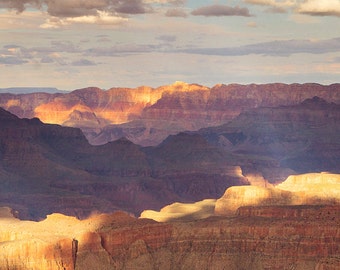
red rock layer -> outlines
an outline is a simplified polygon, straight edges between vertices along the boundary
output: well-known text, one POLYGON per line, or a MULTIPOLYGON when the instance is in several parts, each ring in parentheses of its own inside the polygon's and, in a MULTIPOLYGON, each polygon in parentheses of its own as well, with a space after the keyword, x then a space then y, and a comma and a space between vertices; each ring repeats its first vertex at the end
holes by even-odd
POLYGON ((339 206, 259 207, 244 207, 239 210, 239 215, 232 218, 215 217, 204 220, 188 222, 158 223, 150 220, 136 219, 122 213, 97 216, 81 221, 59 215, 53 215, 43 222, 34 223, 14 221, 1 221, 0 263, 1 269, 140 269, 262 269, 340 269, 340 210, 339 206))

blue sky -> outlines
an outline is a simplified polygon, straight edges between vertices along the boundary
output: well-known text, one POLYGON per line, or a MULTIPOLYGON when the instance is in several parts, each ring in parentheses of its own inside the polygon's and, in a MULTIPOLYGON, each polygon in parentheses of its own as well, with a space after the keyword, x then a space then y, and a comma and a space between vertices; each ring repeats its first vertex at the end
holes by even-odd
POLYGON ((90 86, 95 86, 105 89, 118 86, 135 87, 142 85, 147 85, 155 87, 181 81, 212 86, 218 83, 265 83, 272 82, 295 83, 314 82, 325 84, 340 82, 340 0, 251 0, 229 1, 151 0, 0 0, 0 88, 11 87, 56 87, 60 89, 70 90, 90 86))

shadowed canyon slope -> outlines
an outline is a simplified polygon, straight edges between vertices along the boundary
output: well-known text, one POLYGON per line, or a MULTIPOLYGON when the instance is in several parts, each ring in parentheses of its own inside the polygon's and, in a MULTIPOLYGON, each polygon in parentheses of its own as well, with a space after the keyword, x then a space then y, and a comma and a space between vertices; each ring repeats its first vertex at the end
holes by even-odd
POLYGON ((173 202, 189 202, 220 198, 227 187, 238 185, 251 184, 264 186, 281 182, 290 174, 327 171, 339 174, 340 152, 340 112, 339 105, 315 97, 297 105, 273 107, 261 107, 242 113, 230 123, 217 127, 204 129, 197 132, 181 133, 170 136, 159 145, 151 147, 141 147, 124 138, 99 146, 94 146, 89 144, 80 129, 42 123, 37 119, 20 119, 4 110, 0 111, 0 178, 1 192, 0 203, 19 211, 22 217, 37 219, 55 211, 84 218, 93 211, 110 212, 119 209, 137 214, 146 209, 158 209, 173 202))
POLYGON ((194 201, 212 197, 220 197, 227 186, 249 183, 241 172, 241 168, 232 162, 228 154, 207 143, 201 136, 184 134, 172 137, 157 147, 142 148, 125 139, 121 139, 101 146, 93 146, 89 144, 79 129, 44 124, 37 119, 21 119, 0 108, 0 182, 1 188, 0 203, 19 211, 22 217, 31 218, 40 218, 49 213, 58 212, 84 217, 94 211, 109 212, 120 209, 137 214, 144 209, 156 209, 175 201, 194 201))
POLYGON ((106 91, 93 87, 76 90, 70 93, 60 94, 37 93, 16 95, 12 94, 0 94, 0 106, 22 118, 38 117, 42 122, 81 128, 91 144, 102 144, 124 137, 137 144, 146 146, 151 145, 157 145, 169 135, 188 130, 197 130, 201 128, 224 124, 243 112, 252 108, 263 107, 272 107, 297 104, 308 98, 317 96, 329 102, 340 103, 340 84, 325 86, 317 84, 290 84, 240 85, 236 84, 226 85, 217 85, 211 88, 199 85, 176 82, 175 84, 156 88, 140 87, 134 89, 124 88, 113 88, 106 91))
POLYGON ((329 171, 339 173, 340 155, 340 105, 333 103, 329 103, 322 99, 315 97, 296 105, 272 107, 262 107, 250 110, 241 114, 230 122, 221 126, 202 129, 198 133, 207 139, 212 145, 231 153, 238 158, 243 173, 254 180, 263 177, 271 182, 281 181, 289 175, 295 172, 300 173, 324 171, 329 171))

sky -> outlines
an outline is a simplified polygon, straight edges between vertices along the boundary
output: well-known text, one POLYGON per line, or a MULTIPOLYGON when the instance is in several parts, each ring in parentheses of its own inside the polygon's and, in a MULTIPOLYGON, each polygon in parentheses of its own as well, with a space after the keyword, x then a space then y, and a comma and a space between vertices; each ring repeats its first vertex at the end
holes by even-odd
POLYGON ((340 83, 340 0, 241 0, 237 1, 167 0, 0 0, 0 88, 13 87, 55 87, 62 90, 72 90, 92 86, 108 89, 114 87, 137 87, 143 85, 154 87, 171 84, 177 81, 200 84, 211 87, 216 84, 241 83, 239 84, 280 82, 285 83, 298 83, 313 82, 323 84, 340 83))

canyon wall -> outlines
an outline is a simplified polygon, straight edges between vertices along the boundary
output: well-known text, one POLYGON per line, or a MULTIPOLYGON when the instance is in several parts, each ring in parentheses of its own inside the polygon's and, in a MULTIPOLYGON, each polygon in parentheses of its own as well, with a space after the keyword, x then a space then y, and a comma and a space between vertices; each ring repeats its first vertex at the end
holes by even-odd
POLYGON ((188 84, 181 82, 174 83, 176 84, 154 88, 144 86, 133 89, 127 88, 113 88, 105 91, 95 87, 86 88, 63 94, 34 93, 30 94, 0 94, 0 106, 22 118, 28 118, 37 117, 45 123, 50 123, 81 128, 91 144, 102 144, 122 137, 126 137, 135 143, 142 145, 157 145, 169 135, 188 130, 196 130, 200 128, 224 124, 243 112, 253 108, 262 107, 273 107, 297 104, 306 99, 317 96, 329 102, 340 103, 340 84, 325 86, 317 84, 290 84, 240 85, 236 84, 226 85, 217 85, 211 88, 195 84, 188 84))

